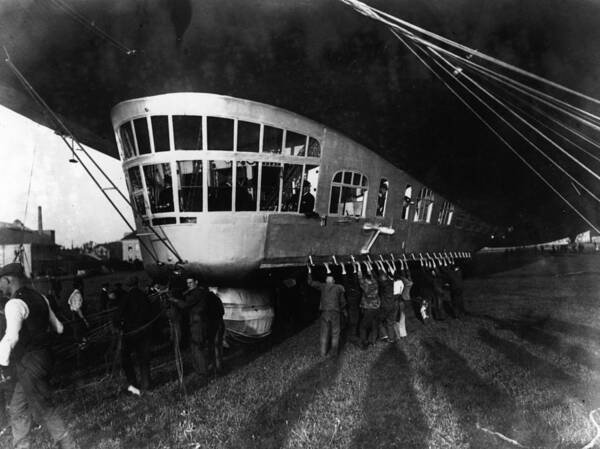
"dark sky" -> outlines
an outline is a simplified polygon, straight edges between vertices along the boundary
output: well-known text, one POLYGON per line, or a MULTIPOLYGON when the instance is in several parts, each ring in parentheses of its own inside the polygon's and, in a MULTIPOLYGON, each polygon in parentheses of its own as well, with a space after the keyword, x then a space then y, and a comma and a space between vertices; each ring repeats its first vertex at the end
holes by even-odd
MULTIPOLYGON (((118 42, 138 52, 129 56, 78 22, 61 4, 67 0, 14 1, 0 5, 0 42, 8 48, 14 61, 51 106, 76 126, 80 135, 97 148, 115 154, 109 116, 111 106, 125 99, 174 91, 201 91, 230 95, 272 104, 306 116, 341 131, 379 153, 472 212, 503 226, 512 225, 533 239, 582 229, 581 221, 575 217, 503 146, 396 40, 385 26, 366 18, 339 1, 221 0, 202 1, 174 0, 100 1, 72 2, 79 12, 118 42)), ((444 0, 426 1, 388 0, 366 2, 394 15, 510 63, 596 97, 600 97, 600 2, 577 0, 444 0)), ((0 102, 35 118, 37 111, 5 66, 0 68, 0 102)), ((597 222, 597 207, 586 198, 573 198, 597 222)), ((548 170, 562 190, 571 188, 548 170)))

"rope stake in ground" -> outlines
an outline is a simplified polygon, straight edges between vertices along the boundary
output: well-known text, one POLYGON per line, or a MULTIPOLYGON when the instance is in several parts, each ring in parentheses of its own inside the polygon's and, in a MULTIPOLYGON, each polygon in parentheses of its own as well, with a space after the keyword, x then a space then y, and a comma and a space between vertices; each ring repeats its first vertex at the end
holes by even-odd
POLYGON ((595 437, 585 446, 581 449, 591 449, 596 443, 600 437, 600 426, 599 424, 594 417, 594 413, 600 410, 600 408, 594 410, 592 410, 589 415, 590 420, 596 428, 597 432, 595 437))

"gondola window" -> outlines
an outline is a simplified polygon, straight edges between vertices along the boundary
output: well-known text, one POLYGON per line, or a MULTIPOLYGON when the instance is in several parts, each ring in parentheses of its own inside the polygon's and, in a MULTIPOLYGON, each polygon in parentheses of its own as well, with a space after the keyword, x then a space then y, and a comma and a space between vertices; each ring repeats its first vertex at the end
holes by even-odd
POLYGON ((306 156, 306 144, 307 136, 303 135, 290 131, 286 131, 285 144, 283 153, 284 155, 299 156, 306 156))
POLYGON ((155 152, 170 151, 169 125, 168 120, 168 116, 152 116, 151 120, 154 142, 155 152))
POLYGON ((260 144, 260 124, 254 123, 238 120, 237 145, 237 152, 258 152, 260 144))
POLYGON ((232 197, 233 193, 232 188, 232 161, 228 160, 209 160, 208 196, 208 211, 232 211, 232 197))
POLYGON ((276 153, 280 154, 282 152, 283 130, 269 126, 265 125, 263 133, 263 152, 270 153, 276 153))
POLYGON ((128 175, 131 188, 130 189, 133 201, 133 204, 136 210, 139 215, 146 215, 146 209, 144 200, 142 179, 139 166, 135 166, 128 169, 128 175))
POLYGON ((203 150, 202 120, 202 116, 173 116, 172 120, 173 124, 174 142, 175 150, 203 150))
POLYGON ((414 220, 416 222, 423 222, 430 223, 433 209, 434 198, 434 194, 429 188, 423 187, 420 192, 417 202, 415 215, 414 220))
POLYGON ((137 140, 139 154, 147 154, 151 152, 150 141, 148 130, 148 125, 146 117, 142 117, 133 121, 137 140))
POLYGON ((135 154, 135 147, 133 133, 131 126, 131 122, 127 122, 122 125, 119 129, 124 157, 126 159, 133 157, 135 154))
POLYGON ((169 164, 163 163, 164 164, 148 165, 143 167, 150 207, 153 213, 174 212, 172 181, 172 177, 169 164))
POLYGON ((330 214, 360 217, 364 216, 366 208, 366 201, 368 189, 368 181, 365 175, 358 172, 348 171, 339 172, 334 175, 331 187, 330 206, 329 210, 330 214))
POLYGON ((260 209, 262 211, 277 211, 279 206, 280 181, 281 181, 282 168, 280 163, 270 162, 262 162, 261 173, 260 209))
POLYGON ((256 211, 257 207, 256 192, 257 194, 258 166, 258 162, 242 161, 237 161, 235 191, 235 211, 256 211))
POLYGON ((199 159, 194 161, 181 161, 177 162, 178 166, 179 192, 179 197, 180 211, 185 212, 202 212, 203 208, 203 189, 202 185, 203 179, 203 164, 199 159))
POLYGON ((233 129, 234 121, 231 119, 215 117, 207 117, 207 140, 208 150, 215 151, 233 151, 233 129))
POLYGON ((379 189, 378 193, 377 206, 376 216, 383 217, 385 213, 386 206, 389 190, 389 183, 386 178, 382 178, 380 181, 379 189))
POLYGON ((282 203, 281 212, 298 212, 300 204, 302 181, 303 165, 291 164, 284 164, 283 174, 282 203))
POLYGON ((412 195, 412 188, 411 184, 407 184, 405 188, 404 196, 403 201, 402 217, 405 221, 409 219, 410 209, 411 204, 413 204, 412 195))
POLYGON ((449 226, 452 222, 454 211, 454 207, 449 201, 445 201, 440 211, 438 218, 438 225, 444 225, 449 226))
POLYGON ((314 138, 310 137, 309 139, 308 156, 311 157, 320 157, 321 155, 321 149, 319 141, 314 138))

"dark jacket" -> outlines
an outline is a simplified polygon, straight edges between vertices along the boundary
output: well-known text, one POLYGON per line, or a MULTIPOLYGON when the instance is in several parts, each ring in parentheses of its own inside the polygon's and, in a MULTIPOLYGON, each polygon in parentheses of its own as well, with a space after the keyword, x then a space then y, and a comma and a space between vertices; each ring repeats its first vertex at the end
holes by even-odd
POLYGON ((28 316, 23 322, 19 334, 19 339, 11 353, 11 364, 19 360, 28 352, 48 347, 49 343, 49 310, 48 305, 42 295, 35 290, 29 287, 22 287, 14 294, 13 298, 22 300, 27 306, 29 310, 28 316))
POLYGON ((461 292, 463 290, 464 284, 461 268, 457 266, 453 266, 451 267, 442 267, 441 270, 442 275, 445 281, 449 283, 451 291, 457 292, 461 292))
POLYGON ((373 279, 369 277, 368 278, 359 276, 359 282, 363 293, 361 301, 360 307, 366 309, 380 309, 381 301, 379 295, 379 291, 377 282, 373 279))
POLYGON ((309 274, 308 280, 308 284, 312 287, 319 290, 321 292, 321 296, 319 310, 324 311, 337 311, 339 312, 345 310, 346 304, 344 292, 344 287, 338 284, 331 283, 331 284, 313 281, 311 276, 309 274))
POLYGON ((343 279, 343 286, 345 290, 345 296, 349 307, 354 307, 358 308, 362 295, 362 290, 356 274, 347 274, 343 279))
POLYGON ((393 280, 386 277, 386 279, 382 280, 378 278, 377 283, 378 281, 379 296, 381 300, 381 307, 387 309, 393 308, 396 302, 393 291, 393 280))
POLYGON ((411 298, 411 289, 413 285, 413 281, 407 277, 401 276, 398 278, 404 283, 404 287, 401 296, 403 301, 409 301, 411 298))
POLYGON ((149 323, 151 319, 151 305, 146 294, 138 287, 134 287, 129 291, 124 293, 118 305, 117 311, 115 319, 117 326, 125 332, 130 332, 140 330, 145 325, 149 323))

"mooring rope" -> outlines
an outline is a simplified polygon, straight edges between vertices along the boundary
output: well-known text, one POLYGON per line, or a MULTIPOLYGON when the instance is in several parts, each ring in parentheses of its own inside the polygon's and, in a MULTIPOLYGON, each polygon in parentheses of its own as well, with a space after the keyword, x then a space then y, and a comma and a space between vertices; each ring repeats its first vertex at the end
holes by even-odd
MULTIPOLYGON (((552 87, 596 104, 600 104, 600 100, 596 98, 589 96, 535 74, 471 48, 429 31, 423 28, 401 19, 376 8, 370 6, 358 0, 339 0, 343 3, 351 7, 361 14, 372 19, 388 25, 394 28, 407 28, 413 32, 427 36, 473 56, 480 58, 521 75, 545 84, 552 87)), ((600 120, 600 117, 595 116, 595 119, 600 120)))
POLYGON ((590 420, 596 428, 597 432, 595 437, 585 446, 581 449, 589 449, 593 447, 596 443, 599 438, 600 440, 600 427, 599 423, 595 420, 594 416, 594 412, 600 411, 600 407, 596 409, 592 410, 589 415, 590 420))
MULTIPOLYGON (((513 145, 512 145, 479 113, 451 86, 433 69, 431 65, 426 62, 408 43, 404 38, 392 30, 392 33, 420 60, 456 97, 494 134, 530 169, 558 196, 579 216, 593 229, 600 234, 600 229, 595 225, 584 215, 566 198, 530 163, 519 153, 513 145)), ((490 108, 490 106, 476 94, 472 93, 473 96, 487 107, 490 108)), ((450 71, 444 67, 434 59, 433 60, 438 66, 447 73, 450 71)), ((455 77, 456 81, 465 89, 469 90, 467 86, 455 77)))
POLYGON ((184 382, 183 360, 180 348, 180 339, 179 337, 180 327, 175 325, 171 319, 169 319, 170 334, 173 336, 174 354, 175 362, 178 378, 179 383, 183 391, 185 396, 187 397, 187 393, 184 382))
MULTIPOLYGON (((532 447, 522 445, 522 444, 517 441, 506 436, 498 432, 483 427, 478 423, 476 423, 476 428, 484 432, 497 437, 507 442, 519 447, 527 449, 532 447)), ((593 413, 600 411, 600 407, 591 411, 589 415, 589 419, 596 428, 596 435, 589 443, 585 445, 582 449, 590 449, 594 447, 596 443, 600 438, 600 424, 596 420, 593 413)))
POLYGON ((479 425, 479 423, 476 423, 476 427, 480 430, 491 435, 493 435, 497 437, 518 447, 524 448, 528 447, 521 444, 517 441, 513 439, 509 438, 504 435, 500 433, 486 428, 479 425))

